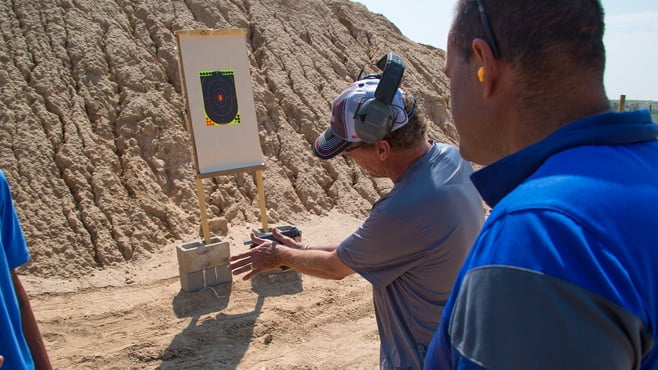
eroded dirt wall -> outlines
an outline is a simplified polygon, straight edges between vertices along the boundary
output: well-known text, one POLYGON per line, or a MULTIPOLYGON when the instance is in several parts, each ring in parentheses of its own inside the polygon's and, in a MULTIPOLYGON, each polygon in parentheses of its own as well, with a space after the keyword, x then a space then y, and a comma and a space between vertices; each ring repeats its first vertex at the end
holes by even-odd
MULTIPOLYGON (((444 51, 411 42, 381 15, 372 14, 361 4, 340 0, 198 0, 176 1, 18 0, 0 2, 0 166, 7 175, 32 255, 32 262, 21 271, 38 275, 73 276, 157 251, 159 247, 199 235, 199 211, 189 133, 185 125, 185 107, 178 72, 175 32, 182 29, 245 28, 261 146, 266 159, 265 184, 269 222, 291 222, 310 213, 321 214, 332 208, 349 214, 365 215, 374 201, 391 186, 387 180, 374 180, 342 158, 322 162, 314 157, 309 146, 328 123, 330 102, 358 73, 363 64, 391 51, 401 55, 407 64, 403 88, 416 96, 420 107, 431 123, 430 138, 454 142, 455 133, 451 124, 437 125, 449 120, 447 82, 443 73, 444 51)), ((259 221, 257 190, 253 173, 247 173, 204 179, 204 189, 214 233, 221 234, 232 224, 259 221)))

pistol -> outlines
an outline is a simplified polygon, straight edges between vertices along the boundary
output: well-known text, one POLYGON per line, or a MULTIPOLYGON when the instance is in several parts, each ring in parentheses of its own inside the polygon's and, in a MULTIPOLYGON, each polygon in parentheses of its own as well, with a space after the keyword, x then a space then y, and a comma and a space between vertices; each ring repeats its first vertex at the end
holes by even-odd
MULTIPOLYGON (((284 235, 294 239, 300 236, 302 234, 297 227, 293 226, 292 227, 280 228, 276 228, 280 233, 284 235)), ((259 238, 269 240, 276 241, 275 237, 274 237, 272 232, 268 232, 270 233, 266 233, 259 235, 255 235, 259 238)), ((257 246, 257 244, 252 242, 251 240, 247 240, 243 242, 245 245, 249 245, 249 250, 257 246)))
MULTIPOLYGON (((291 226, 292 227, 278 228, 276 229, 284 235, 294 239, 301 236, 301 233, 297 227, 291 226)), ((256 236, 262 239, 273 240, 271 241, 276 241, 276 238, 274 237, 272 232, 268 232, 270 233, 266 233, 256 236)), ((245 245, 249 244, 249 249, 259 246, 251 240, 247 240, 243 242, 245 245)), ((285 271, 290 268, 286 266, 280 266, 280 271, 285 271)))

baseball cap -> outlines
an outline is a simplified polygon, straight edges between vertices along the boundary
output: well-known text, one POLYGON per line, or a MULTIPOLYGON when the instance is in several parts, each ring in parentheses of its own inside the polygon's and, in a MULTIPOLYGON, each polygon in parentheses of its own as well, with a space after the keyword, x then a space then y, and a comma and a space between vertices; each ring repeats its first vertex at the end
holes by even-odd
MULTIPOLYGON (((355 129, 355 119, 358 108, 369 99, 374 98, 375 91, 380 80, 372 77, 354 82, 348 87, 333 101, 330 125, 315 141, 313 148, 315 154, 322 159, 329 159, 334 157, 346 148, 350 142, 357 142, 361 141, 355 129)), ((395 116, 394 122, 391 131, 394 131, 404 126, 408 121, 407 113, 404 108, 403 92, 399 87, 393 99, 392 104, 394 108, 395 116)))

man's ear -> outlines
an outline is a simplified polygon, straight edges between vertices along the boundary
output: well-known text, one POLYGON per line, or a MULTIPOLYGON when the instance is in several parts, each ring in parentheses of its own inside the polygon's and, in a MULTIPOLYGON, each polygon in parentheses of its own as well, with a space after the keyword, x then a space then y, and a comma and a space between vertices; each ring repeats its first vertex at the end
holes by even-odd
POLYGON ((493 55, 493 53, 488 43, 484 39, 475 38, 472 43, 472 58, 471 62, 473 67, 472 69, 473 76, 479 83, 483 84, 485 96, 489 96, 492 92, 496 75, 496 60, 493 55))
POLYGON ((385 160, 390 155, 392 148, 391 149, 391 144, 386 140, 379 140, 376 144, 376 146, 377 154, 380 160, 385 160))

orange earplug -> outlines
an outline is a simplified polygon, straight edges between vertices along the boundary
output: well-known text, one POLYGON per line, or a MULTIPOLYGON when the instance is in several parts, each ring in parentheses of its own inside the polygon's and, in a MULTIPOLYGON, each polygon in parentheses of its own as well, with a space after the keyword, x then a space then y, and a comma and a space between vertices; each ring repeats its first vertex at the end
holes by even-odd
POLYGON ((481 66, 478 70, 477 74, 478 78, 481 83, 484 82, 485 71, 485 67, 483 66, 481 66))

